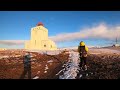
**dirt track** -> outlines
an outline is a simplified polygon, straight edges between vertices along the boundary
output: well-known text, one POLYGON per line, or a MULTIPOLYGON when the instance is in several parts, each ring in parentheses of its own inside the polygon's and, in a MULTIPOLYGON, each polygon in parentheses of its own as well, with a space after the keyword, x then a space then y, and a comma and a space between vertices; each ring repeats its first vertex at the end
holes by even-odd
MULTIPOLYGON (((96 49, 92 50, 93 49, 89 50, 88 58, 87 62, 88 60, 88 72, 92 72, 94 74, 88 76, 82 79, 120 79, 120 53, 111 51, 112 52, 106 51, 105 52, 103 48, 101 51, 100 51, 96 49)), ((56 75, 61 69, 63 69, 62 65, 64 64, 60 62, 64 62, 64 63, 68 62, 69 54, 70 53, 67 53, 63 52, 57 55, 50 55, 40 54, 36 52, 32 52, 32 56, 33 56, 32 60, 35 60, 32 63, 32 78, 36 76, 39 76, 39 79, 56 79, 60 78, 56 75), (46 68, 48 69, 45 69, 46 68)), ((0 54, 1 57, 4 56, 8 55, 9 57, 10 58, 6 57, 0 59, 0 79, 19 79, 21 74, 22 74, 23 70, 23 55, 26 53, 23 51, 13 51, 15 52, 7 51, 2 51, 0 54), (18 57, 14 57, 16 55, 18 55, 18 57), (12 55, 13 57, 11 57, 12 55)), ((24 78, 27 79, 27 77, 24 78)), ((107 50, 106 48, 105 50, 107 50)))
POLYGON ((112 49, 113 50, 109 49, 111 50, 105 49, 91 49, 89 52, 87 60, 88 62, 88 67, 89 65, 88 70, 89 72, 93 72, 94 74, 87 77, 84 79, 120 79, 120 51, 115 51, 112 49))
MULTIPOLYGON (((32 74, 32 78, 36 76, 39 76, 39 79, 55 79, 59 77, 55 75, 57 74, 56 73, 60 70, 61 70, 63 63, 67 62, 68 58, 69 55, 64 53, 61 53, 57 55, 47 55, 39 54, 35 52, 32 53, 33 59, 32 57, 33 62, 31 63, 32 65, 31 64, 32 70, 31 69, 32 74)), ((25 53, 24 51, 24 53, 19 51, 19 54, 20 55, 22 56, 18 57, 11 57, 11 56, 15 56, 15 52, 16 54, 18 51, 15 51, 11 53, 10 51, 5 51, 3 52, 4 51, 0 52, 1 57, 2 55, 6 55, 10 56, 7 58, 4 58, 0 59, 0 79, 19 79, 23 71, 23 56, 25 53)), ((27 79, 27 77, 24 78, 27 79)))

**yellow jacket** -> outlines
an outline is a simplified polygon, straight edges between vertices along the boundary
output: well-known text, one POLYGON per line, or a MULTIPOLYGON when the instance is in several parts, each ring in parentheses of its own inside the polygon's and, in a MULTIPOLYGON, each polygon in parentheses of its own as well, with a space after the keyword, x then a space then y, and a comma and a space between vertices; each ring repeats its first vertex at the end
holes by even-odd
POLYGON ((89 47, 85 46, 85 49, 88 53, 88 48, 89 47))
POLYGON ((80 46, 78 46, 78 51, 80 55, 80 57, 87 57, 88 48, 89 47, 85 46, 85 51, 87 52, 82 52, 81 49, 82 51, 82 47, 80 46))
MULTIPOLYGON (((88 48, 85 44, 85 48, 86 52, 88 52, 88 48)), ((78 52, 80 52, 80 46, 78 46, 78 52)))

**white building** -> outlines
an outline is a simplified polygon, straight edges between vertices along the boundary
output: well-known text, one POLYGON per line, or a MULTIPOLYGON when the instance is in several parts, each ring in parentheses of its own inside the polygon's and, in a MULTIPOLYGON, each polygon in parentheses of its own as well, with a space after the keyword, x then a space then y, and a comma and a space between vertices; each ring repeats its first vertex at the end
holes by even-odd
POLYGON ((31 28, 31 40, 30 40, 26 42, 25 43, 25 49, 33 49, 36 50, 34 49, 39 50, 57 50, 57 46, 56 45, 52 40, 48 39, 48 29, 44 27, 44 26, 41 22, 39 23, 38 23, 36 27, 31 28))

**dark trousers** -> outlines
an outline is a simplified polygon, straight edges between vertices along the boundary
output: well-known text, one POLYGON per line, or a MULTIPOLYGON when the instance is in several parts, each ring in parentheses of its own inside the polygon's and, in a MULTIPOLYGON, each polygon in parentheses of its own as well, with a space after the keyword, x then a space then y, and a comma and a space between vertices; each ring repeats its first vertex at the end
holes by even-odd
POLYGON ((80 67, 81 67, 87 64, 86 62, 87 58, 88 57, 80 57, 80 67))
POLYGON ((24 67, 24 70, 20 78, 21 79, 25 78, 25 76, 28 72, 28 79, 31 79, 31 66, 26 66, 28 67, 24 67))

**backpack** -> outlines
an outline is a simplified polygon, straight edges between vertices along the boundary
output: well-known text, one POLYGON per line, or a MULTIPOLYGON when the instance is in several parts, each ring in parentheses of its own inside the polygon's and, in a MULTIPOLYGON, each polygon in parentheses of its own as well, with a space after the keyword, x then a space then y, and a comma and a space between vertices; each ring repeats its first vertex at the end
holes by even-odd
POLYGON ((79 49, 80 57, 87 57, 87 51, 85 50, 85 46, 79 46, 79 49))

